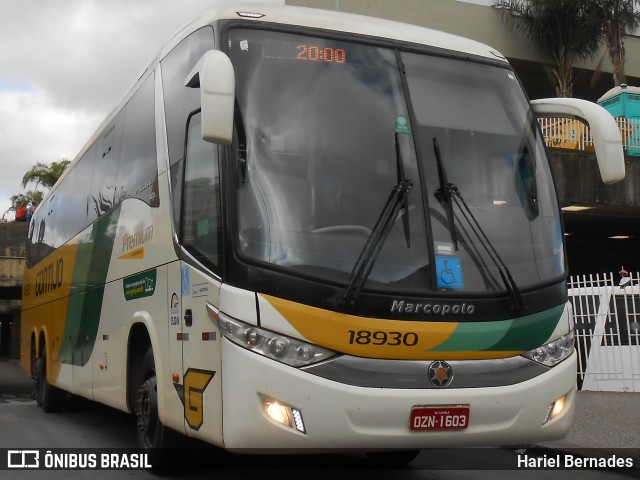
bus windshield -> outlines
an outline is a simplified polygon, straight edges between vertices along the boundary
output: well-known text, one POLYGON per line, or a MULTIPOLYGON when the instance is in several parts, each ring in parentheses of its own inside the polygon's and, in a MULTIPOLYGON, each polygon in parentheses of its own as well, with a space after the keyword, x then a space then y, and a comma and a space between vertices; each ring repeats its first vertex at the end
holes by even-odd
POLYGON ((235 156, 238 172, 236 204, 239 253, 247 260, 288 270, 295 275, 346 285, 400 179, 412 184, 388 224, 389 230, 372 259, 372 267, 362 282, 369 291, 423 293, 428 290, 471 294, 504 292, 510 288, 501 279, 501 268, 505 268, 519 289, 559 280, 564 274, 564 255, 559 209, 542 140, 525 96, 512 71, 500 66, 412 50, 267 30, 231 29, 228 35, 229 54, 235 69, 238 107, 235 156), (445 185, 458 195, 443 195, 445 185))

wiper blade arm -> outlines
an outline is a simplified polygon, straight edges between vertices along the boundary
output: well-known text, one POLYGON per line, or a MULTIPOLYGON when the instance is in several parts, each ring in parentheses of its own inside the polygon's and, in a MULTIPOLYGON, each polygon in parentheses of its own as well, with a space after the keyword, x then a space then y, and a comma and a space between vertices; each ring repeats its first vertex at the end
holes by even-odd
POLYGON ((458 189, 454 184, 453 198, 467 221, 494 263, 497 267, 502 280, 511 298, 512 304, 512 309, 521 311, 525 309, 521 293, 511 274, 509 269, 502 259, 490 240, 482 228, 458 189))
POLYGON ((352 270, 348 286, 340 302, 341 305, 353 306, 375 263, 377 257, 396 220, 401 209, 404 208, 403 223, 405 237, 408 249, 410 246, 408 208, 408 194, 413 185, 412 181, 404 178, 404 170, 401 159, 397 133, 395 134, 398 176, 398 183, 392 190, 383 209, 380 214, 372 231, 352 270))
POLYGON ((390 195, 366 243, 357 260, 351 273, 349 284, 341 301, 343 305, 354 305, 357 298, 372 269, 376 259, 384 243, 394 224, 405 198, 413 185, 412 181, 404 179, 399 182, 392 190, 390 195))
POLYGON ((435 193, 436 198, 443 206, 445 210, 449 226, 449 230, 455 251, 459 250, 455 225, 452 198, 454 185, 449 183, 447 178, 446 171, 443 164, 437 139, 434 136, 433 141, 433 146, 438 169, 439 187, 435 193))
MULTIPOLYGON (((402 203, 402 207, 404 211, 403 216, 403 227, 407 248, 411 248, 410 226, 408 195, 404 195, 402 203)), ((398 133, 396 131, 395 136, 396 159, 397 163, 397 175, 398 185, 399 185, 406 180, 400 149, 398 133)))
POLYGON ((502 259, 466 202, 464 198, 456 185, 448 182, 444 165, 441 159, 438 143, 434 136, 434 150, 437 162, 440 183, 440 187, 436 192, 436 197, 447 209, 451 234, 456 250, 458 250, 454 221, 452 200, 455 202, 467 222, 497 268, 503 283, 510 297, 511 301, 512 309, 521 311, 525 309, 521 293, 511 274, 509 269, 502 259))

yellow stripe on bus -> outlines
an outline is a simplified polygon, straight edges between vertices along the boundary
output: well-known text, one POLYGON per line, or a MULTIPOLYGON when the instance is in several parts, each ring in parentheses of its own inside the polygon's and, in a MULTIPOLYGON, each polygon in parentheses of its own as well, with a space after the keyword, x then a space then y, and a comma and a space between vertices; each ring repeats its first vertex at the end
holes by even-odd
MULTIPOLYGON (((368 318, 330 311, 266 295, 262 295, 298 332, 311 342, 330 349, 353 355, 374 358, 405 359, 423 359, 431 356, 427 352, 445 341, 456 330, 457 322, 424 322, 368 318)), ((488 354, 480 352, 484 359, 486 354, 495 357, 495 351, 488 354)), ((444 358, 443 352, 438 352, 438 358, 444 358)), ((475 355, 476 359, 479 352, 473 352, 475 355)))
MULTIPOLYGON (((44 333, 47 344, 48 364, 49 370, 47 374, 49 381, 53 382, 57 380, 62 363, 57 361, 62 343, 65 329, 65 321, 59 321, 67 317, 69 297, 72 292, 72 282, 78 247, 76 242, 61 247, 32 268, 25 270, 23 284, 23 310, 21 316, 21 331, 25 333, 30 341, 32 331, 36 333, 35 341, 37 346, 41 333, 44 333)), ((39 351, 39 356, 44 352, 39 351)))

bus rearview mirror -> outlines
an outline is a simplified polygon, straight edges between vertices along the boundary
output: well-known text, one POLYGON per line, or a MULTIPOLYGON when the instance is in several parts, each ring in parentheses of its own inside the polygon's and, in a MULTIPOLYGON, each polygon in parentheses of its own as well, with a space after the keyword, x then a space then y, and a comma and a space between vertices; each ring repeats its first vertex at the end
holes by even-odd
POLYGON ((231 143, 233 130, 235 90, 235 76, 233 66, 228 56, 220 51, 212 50, 205 53, 185 79, 185 86, 192 88, 200 88, 201 96, 202 130, 202 139, 208 142, 227 145, 231 143))

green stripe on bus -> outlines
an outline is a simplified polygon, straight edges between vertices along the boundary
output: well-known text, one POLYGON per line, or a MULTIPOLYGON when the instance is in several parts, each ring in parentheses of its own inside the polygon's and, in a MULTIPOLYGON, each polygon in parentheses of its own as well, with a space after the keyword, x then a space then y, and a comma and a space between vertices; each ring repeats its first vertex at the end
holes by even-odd
POLYGON ((448 339, 429 351, 529 351, 544 344, 555 329, 564 311, 564 304, 547 310, 516 319, 488 322, 461 322, 448 339))
POLYGON ((77 256, 73 273, 71 290, 72 294, 69 299, 64 334, 60 350, 59 359, 68 364, 83 366, 88 362, 94 347, 102 310, 104 293, 104 287, 112 254, 121 208, 118 207, 97 220, 92 226, 89 233, 90 237, 80 239, 77 251, 77 256))

